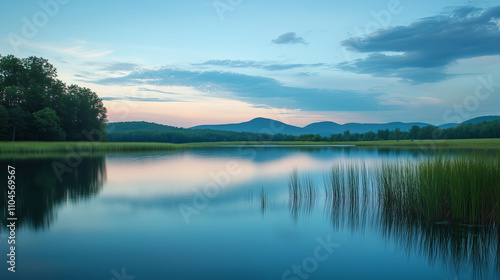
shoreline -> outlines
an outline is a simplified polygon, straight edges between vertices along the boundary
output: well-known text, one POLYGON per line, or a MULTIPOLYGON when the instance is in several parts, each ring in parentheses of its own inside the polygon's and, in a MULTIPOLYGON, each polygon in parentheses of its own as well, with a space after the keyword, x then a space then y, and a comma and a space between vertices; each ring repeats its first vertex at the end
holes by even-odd
POLYGON ((62 154, 76 152, 89 154, 102 153, 110 154, 117 153, 166 152, 186 150, 197 148, 231 146, 235 147, 242 146, 249 146, 288 147, 298 146, 309 147, 340 147, 395 148, 424 149, 441 149, 445 148, 460 149, 475 149, 480 150, 489 149, 500 150, 500 138, 483 138, 481 139, 462 139, 440 140, 403 140, 365 141, 343 142, 316 142, 294 141, 279 141, 274 142, 270 141, 261 142, 251 141, 244 142, 240 141, 236 142, 201 142, 177 144, 171 143, 137 142, 50 142, 32 141, 0 142, 0 154, 4 155, 23 154, 45 154, 49 153, 62 154))

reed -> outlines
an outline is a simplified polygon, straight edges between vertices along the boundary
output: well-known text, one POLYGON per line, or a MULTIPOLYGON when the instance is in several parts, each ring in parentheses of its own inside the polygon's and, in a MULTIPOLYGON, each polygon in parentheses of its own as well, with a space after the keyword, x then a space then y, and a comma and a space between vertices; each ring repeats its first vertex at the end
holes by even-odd
POLYGON ((295 220, 302 212, 307 214, 311 212, 313 208, 316 201, 317 194, 316 185, 311 176, 307 174, 303 176, 300 176, 297 168, 294 168, 290 174, 289 179, 288 187, 289 191, 289 205, 291 213, 295 220))
POLYGON ((500 223, 500 218, 498 210, 500 205, 500 159, 498 155, 482 153, 471 153, 450 157, 438 156, 416 161, 382 162, 377 172, 377 179, 383 206, 395 215, 422 219, 433 222, 450 221, 471 224, 479 224, 500 223))

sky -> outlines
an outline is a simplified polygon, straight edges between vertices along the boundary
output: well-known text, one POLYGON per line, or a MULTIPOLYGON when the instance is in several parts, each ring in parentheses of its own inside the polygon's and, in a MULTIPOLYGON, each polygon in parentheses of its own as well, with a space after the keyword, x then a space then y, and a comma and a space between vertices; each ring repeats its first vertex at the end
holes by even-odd
POLYGON ((378 123, 397 121, 410 122, 425 122, 436 125, 453 122, 458 123, 474 117, 500 114, 500 4, 496 1, 442 1, 416 0, 312 1, 216 0, 150 1, 112 0, 108 1, 48 0, 3 1, 0 11, 0 54, 21 57, 38 56, 49 60, 58 70, 58 78, 67 84, 75 84, 89 88, 98 94, 107 108, 109 121, 147 121, 182 127, 199 125, 242 122, 258 117, 265 117, 300 126, 319 121, 378 123))

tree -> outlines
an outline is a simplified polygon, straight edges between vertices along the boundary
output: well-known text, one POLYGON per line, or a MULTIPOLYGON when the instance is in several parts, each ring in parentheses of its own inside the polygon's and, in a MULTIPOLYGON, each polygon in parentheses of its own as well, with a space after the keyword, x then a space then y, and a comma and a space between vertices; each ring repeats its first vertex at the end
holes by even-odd
POLYGON ((9 139, 9 131, 10 125, 8 112, 6 108, 4 106, 0 105, 0 141, 4 141, 9 139))
POLYGON ((408 135, 409 139, 414 140, 412 139, 417 139, 418 136, 420 132, 420 127, 416 125, 413 125, 408 135))
POLYGON ((400 128, 396 128, 394 131, 393 136, 394 134, 394 139, 398 141, 400 140, 402 134, 400 128))
POLYGON ((34 120, 34 124, 37 130, 38 140, 46 141, 50 140, 55 141, 65 141, 65 134, 61 128, 60 121, 56 113, 53 109, 45 108, 33 114, 34 120))
POLYGON ((0 58, 0 103, 7 111, 9 122, 7 126, 8 134, 17 140, 59 140, 63 139, 77 141, 94 141, 99 139, 88 139, 90 134, 99 134, 104 141, 107 121, 107 112, 101 100, 96 93, 87 88, 83 88, 76 85, 67 86, 61 81, 57 79, 57 71, 45 58, 31 57, 20 59, 9 55, 0 58), (46 125, 59 124, 51 129, 46 125))

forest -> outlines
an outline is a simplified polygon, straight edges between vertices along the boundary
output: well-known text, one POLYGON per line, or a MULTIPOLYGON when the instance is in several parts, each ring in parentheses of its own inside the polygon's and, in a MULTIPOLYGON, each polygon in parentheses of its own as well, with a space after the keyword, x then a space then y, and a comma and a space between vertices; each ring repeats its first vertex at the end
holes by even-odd
POLYGON ((333 134, 329 137, 322 137, 319 135, 308 134, 299 136, 295 138, 295 141, 329 141, 333 142, 352 141, 370 141, 393 140, 424 140, 431 139, 435 140, 454 139, 469 139, 492 138, 500 138, 500 120, 493 120, 472 124, 470 123, 458 125, 458 126, 445 129, 433 126, 426 126, 424 127, 414 126, 408 131, 402 131, 396 128, 395 130, 379 130, 376 132, 356 133, 352 133, 348 130, 341 134, 333 134))
POLYGON ((107 138, 108 142, 159 142, 178 143, 201 142, 218 142, 241 141, 294 141, 295 137, 288 135, 272 135, 260 133, 240 132, 204 129, 190 129, 180 128, 152 123, 142 122, 122 122, 120 123, 113 123, 109 124, 107 138))
POLYGON ((348 129, 342 134, 333 134, 329 137, 311 134, 307 134, 299 136, 286 135, 282 134, 273 135, 257 133, 224 131, 205 129, 188 129, 143 122, 133 122, 113 123, 109 124, 107 140, 111 142, 165 142, 174 143, 207 142, 248 141, 311 141, 316 142, 320 141, 327 142, 361 141, 402 140, 432 139, 436 140, 453 139, 500 138, 500 120, 476 123, 474 124, 463 124, 456 127, 444 129, 432 126, 421 127, 413 126, 410 131, 402 131, 398 129, 392 130, 378 130, 377 132, 357 133, 350 133, 348 129))
POLYGON ((39 57, 18 58, 11 55, 0 57, 0 141, 93 141, 105 139, 107 116, 106 109, 97 94, 91 90, 77 85, 67 85, 57 78, 57 71, 47 60, 39 57), (95 135, 100 135, 97 140, 95 135))

